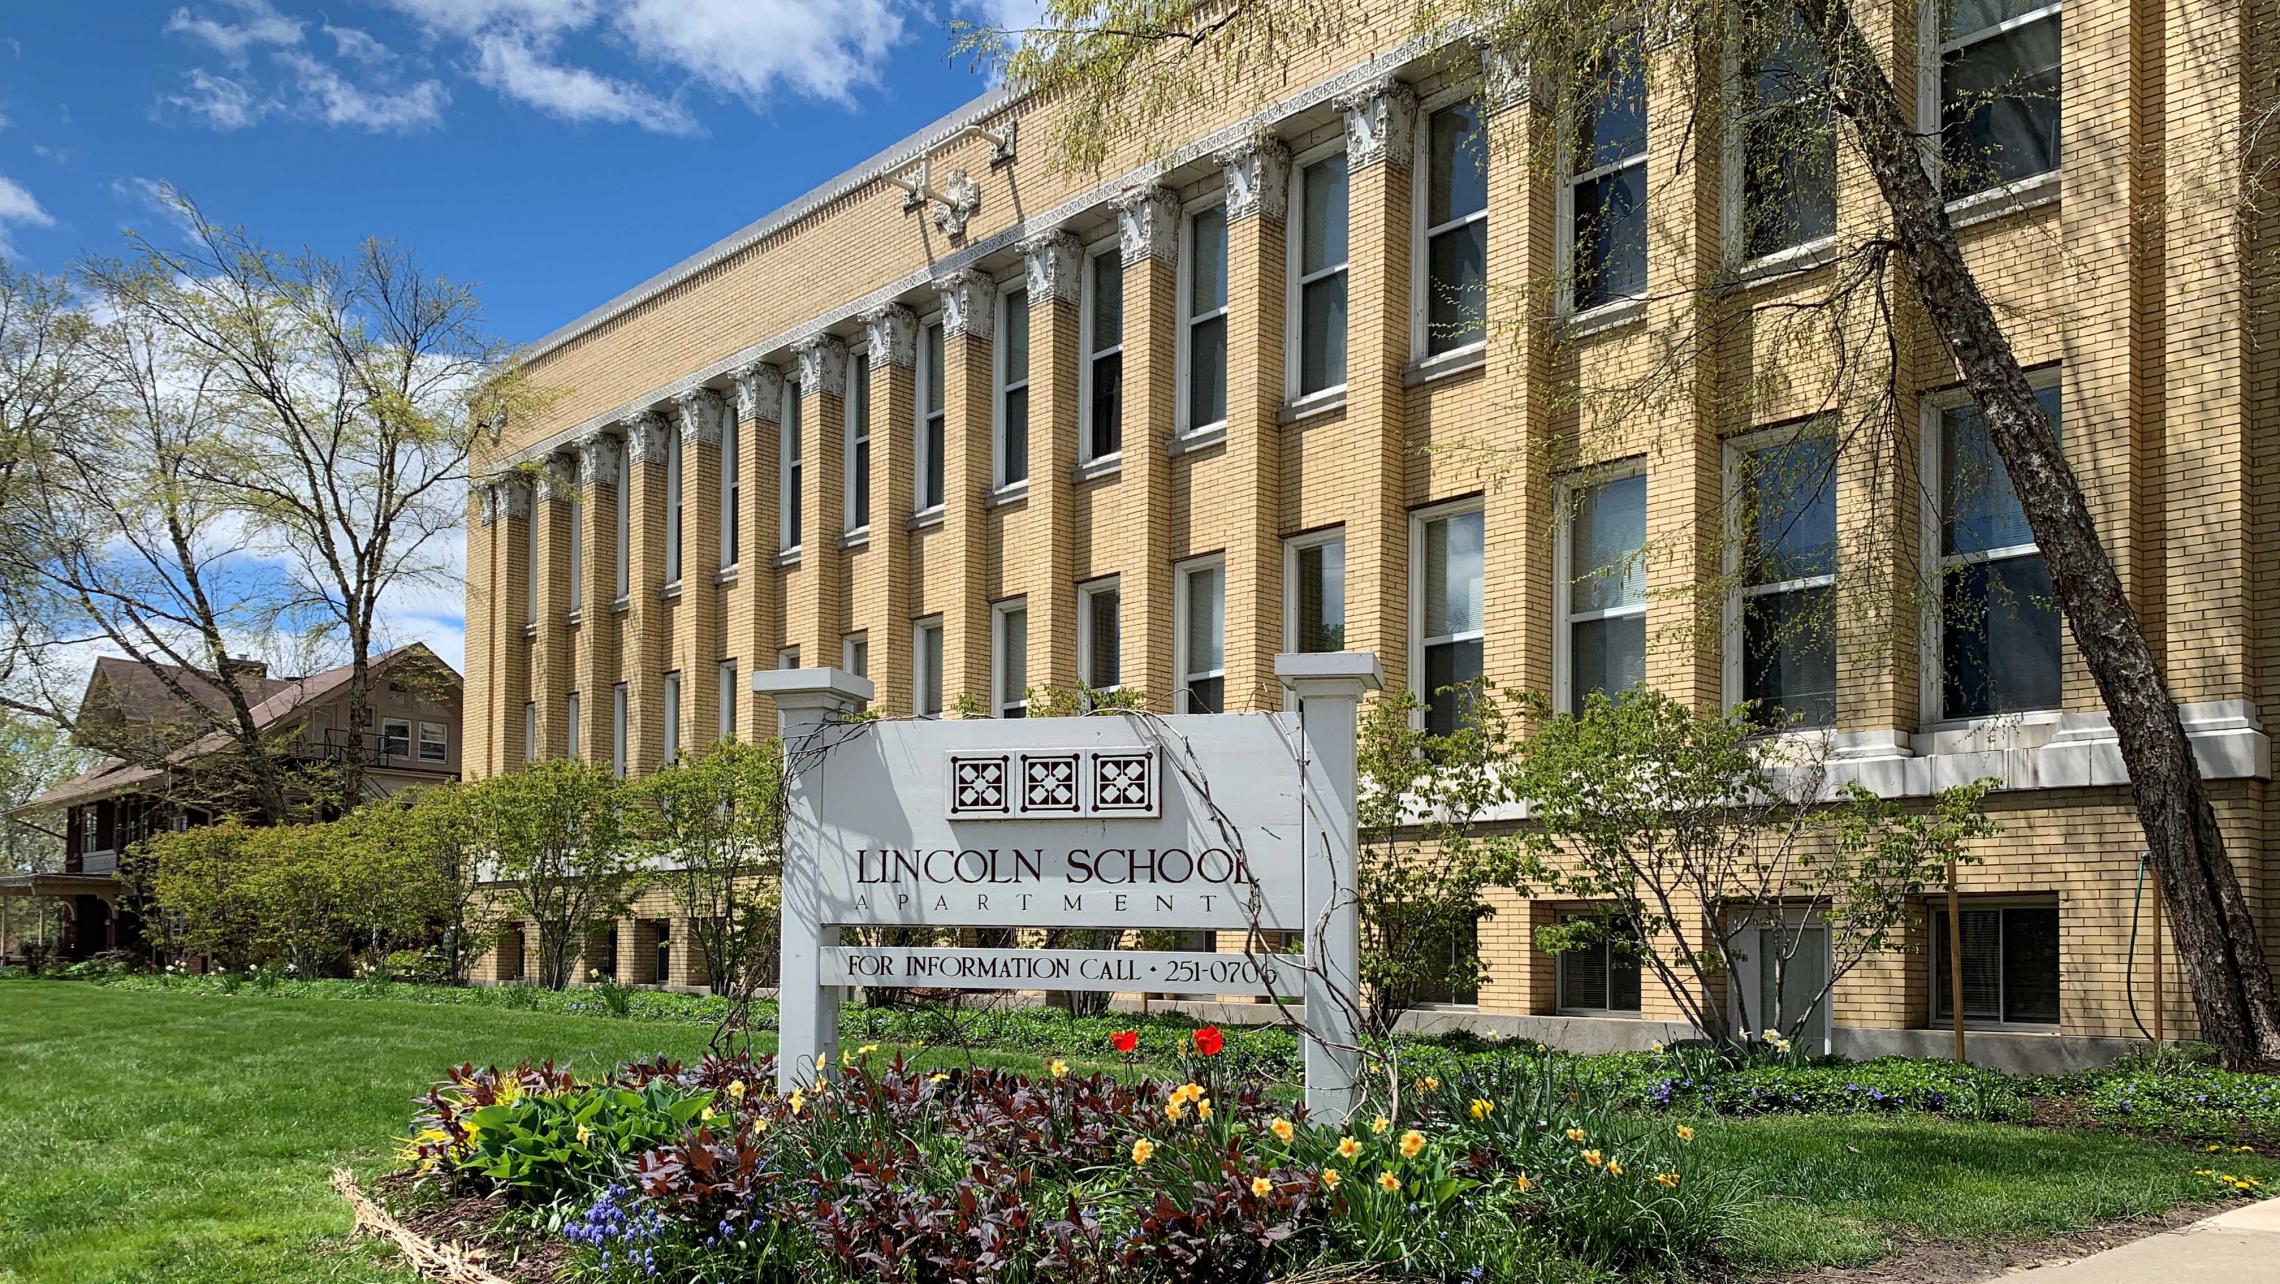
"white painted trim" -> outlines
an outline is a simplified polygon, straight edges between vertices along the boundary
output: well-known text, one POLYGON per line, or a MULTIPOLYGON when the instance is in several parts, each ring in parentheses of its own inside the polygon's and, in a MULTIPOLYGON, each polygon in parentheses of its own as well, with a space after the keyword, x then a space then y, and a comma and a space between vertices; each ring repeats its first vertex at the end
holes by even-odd
MULTIPOLYGON (((1288 178, 1285 290, 1285 406, 1291 409, 1338 394, 1341 401, 1348 381, 1344 379, 1311 392, 1303 391, 1300 382, 1303 363, 1302 337, 1304 328, 1302 262, 1305 239, 1305 172, 1309 166, 1346 152, 1347 145, 1342 131, 1335 139, 1292 156, 1288 178)), ((1349 342, 1351 314, 1352 175, 1350 162, 1347 174, 1347 258, 1335 267, 1326 267, 1313 276, 1318 281, 1344 272, 1349 282, 1349 342)))
POLYGON ((1442 645, 1468 641, 1482 641, 1485 651, 1486 569, 1487 538, 1485 496, 1475 495, 1419 507, 1410 513, 1408 579, 1409 583, 1407 632, 1409 687, 1422 703, 1411 715, 1412 726, 1423 727, 1426 711, 1423 705, 1430 702, 1433 693, 1419 689, 1426 671, 1425 655, 1429 645, 1442 645), (1483 569, 1482 618, 1479 628, 1432 639, 1423 634, 1426 548, 1425 528, 1433 522, 1474 512, 1481 514, 1483 527, 1483 569))
POLYGON ((1225 655, 1225 556, 1215 553, 1178 562, 1173 568, 1174 690, 1172 700, 1174 713, 1223 712, 1227 710, 1201 711, 1188 707, 1188 686, 1194 680, 1221 679, 1224 705, 1225 655), (1216 572, 1219 576, 1221 634, 1220 638, 1221 664, 1214 669, 1193 669, 1188 649, 1188 639, 1191 622, 1190 581, 1198 573, 1216 572))
MULTIPOLYGON (((1195 266, 1199 260, 1195 250, 1194 228, 1196 217, 1225 206, 1224 188, 1188 204, 1180 213, 1178 235, 1176 324, 1175 433, 1172 440, 1173 454, 1216 432, 1223 438, 1227 420, 1223 409, 1228 389, 1222 388, 1223 413, 1219 419, 1200 425, 1191 423, 1193 360, 1192 332, 1197 325, 1215 318, 1228 318, 1232 309, 1231 283, 1227 279, 1232 264, 1229 225, 1222 221, 1221 287, 1230 290, 1230 299, 1205 317, 1193 314, 1195 266)), ((1227 366, 1223 351, 1223 378, 1227 366)))
POLYGON ((1028 687, 1027 678, 1028 604, 1026 595, 1003 600, 992 604, 991 612, 990 693, 990 712, 993 717, 1005 717, 1009 709, 1017 706, 1026 712, 1028 687), (1008 622, 1017 612, 1021 615, 1023 622, 1024 661, 1021 692, 1017 695, 1009 692, 1005 681, 1004 664, 1008 622))
MULTIPOLYGON (((1477 101, 1480 127, 1484 138, 1491 126, 1492 109, 1480 97, 1479 86, 1470 82, 1443 89, 1422 99, 1417 106, 1414 123, 1410 264, 1410 338, 1413 365, 1421 368, 1438 359, 1468 351, 1477 345, 1467 343, 1442 354, 1430 353, 1430 243, 1434 234, 1477 222, 1486 224, 1489 212, 1485 199, 1481 209, 1438 226, 1427 226, 1433 168, 1431 121, 1436 112, 1469 100, 1477 101)), ((1494 157, 1484 151, 1484 163, 1493 165, 1494 157)), ((1485 337, 1476 343, 1485 346, 1485 337)))
MULTIPOLYGON (((1106 263, 1120 274, 1124 274, 1120 239, 1114 234, 1086 245, 1079 254, 1079 347, 1077 413, 1077 457, 1080 469, 1122 458, 1125 405, 1120 395, 1118 406, 1118 451, 1095 453, 1093 438, 1094 366, 1099 359, 1124 353, 1125 312, 1121 288, 1119 294, 1119 342, 1111 347, 1095 351, 1093 334, 1099 264, 1106 263)), ((1124 365, 1119 361, 1120 385, 1124 365)))
MULTIPOLYGON (((1574 551, 1572 528, 1576 493, 1593 486, 1649 472, 1644 457, 1633 457, 1583 469, 1558 479, 1555 486, 1555 543, 1553 567, 1553 710, 1566 711, 1572 708, 1573 667, 1570 607, 1573 573, 1571 565, 1574 551)), ((1641 604, 1640 614, 1648 612, 1645 604, 1641 604)), ((1647 497, 1651 511, 1652 493, 1647 497)))

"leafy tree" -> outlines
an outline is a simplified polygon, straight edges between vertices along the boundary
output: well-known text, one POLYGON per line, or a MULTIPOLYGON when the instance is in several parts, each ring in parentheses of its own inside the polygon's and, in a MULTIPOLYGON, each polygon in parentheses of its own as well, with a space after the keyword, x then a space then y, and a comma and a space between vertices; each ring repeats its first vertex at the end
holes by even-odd
POLYGON ((1613 698, 1594 693, 1581 715, 1550 714, 1535 702, 1539 726, 1511 761, 1504 785, 1531 804, 1519 890, 1595 901, 1607 907, 1602 918, 1539 933, 1539 945, 1554 952, 1609 941, 1631 952, 1669 991, 1689 1022, 1713 1039, 1731 1044, 1772 1019, 1745 988, 1726 984, 1736 963, 1751 959, 1754 942, 1772 942, 1757 967, 1772 970, 1777 994, 1809 926, 1826 929, 1829 965, 1815 992, 1787 1021, 1793 1038, 1841 979, 1872 955, 1900 948, 1925 893, 1939 882, 1948 861, 1967 859, 1966 844, 1996 831, 1980 809, 1992 779, 1946 789, 1920 809, 1903 809, 1852 783, 1833 788, 1818 738, 1768 738, 1744 711, 1695 711, 1648 687, 1613 698))
POLYGON ((403 854, 407 896, 413 896, 433 931, 433 950, 451 984, 465 984, 472 969, 503 921, 501 901, 486 884, 489 854, 483 845, 472 787, 457 782, 411 789, 361 810, 353 816, 377 841, 393 845, 403 854))
POLYGON ((674 889, 692 938, 705 959, 711 991, 748 1000, 774 971, 781 904, 781 867, 785 801, 781 746, 773 740, 758 745, 732 740, 719 741, 701 755, 681 758, 633 786, 634 795, 648 804, 643 845, 660 880, 674 889))
POLYGON ((587 932, 611 924, 626 911, 643 878, 629 788, 605 768, 584 761, 547 760, 514 773, 485 778, 467 787, 474 829, 515 916, 537 924, 540 982, 551 990, 570 984, 587 932))
POLYGON ((153 835, 142 843, 135 859, 148 870, 158 920, 171 921, 177 944, 188 953, 202 955, 228 970, 244 969, 259 959, 263 931, 262 910, 252 891, 255 875, 249 847, 255 829, 233 820, 153 835))

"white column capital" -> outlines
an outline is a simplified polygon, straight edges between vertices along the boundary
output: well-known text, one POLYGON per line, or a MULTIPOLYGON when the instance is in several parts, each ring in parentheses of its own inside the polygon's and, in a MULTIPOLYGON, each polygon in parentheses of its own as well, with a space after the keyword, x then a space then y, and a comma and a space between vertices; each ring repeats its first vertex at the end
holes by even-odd
POLYGON ((1128 268, 1151 258, 1169 264, 1177 260, 1179 202, 1176 193, 1162 186, 1146 185, 1122 193, 1111 202, 1118 219, 1122 264, 1128 268))
POLYGON ((480 525, 491 525, 496 521, 500 513, 500 500, 498 484, 492 482, 481 482, 475 488, 478 500, 478 513, 480 525))
POLYGON ((1369 85, 1341 96, 1336 103, 1344 115, 1349 168, 1357 170, 1384 160, 1405 171, 1411 166, 1417 101, 1411 86, 1389 75, 1369 85))
POLYGON ((1481 66, 1481 98, 1483 106, 1491 113, 1527 103, 1532 98, 1531 69, 1527 61, 1514 51, 1484 39, 1475 43, 1481 66))
POLYGON ((775 423, 781 420, 784 385, 784 377, 781 368, 768 361, 753 361, 737 371, 734 377, 740 418, 755 422, 775 423))
POLYGON ((943 307, 943 327, 945 340, 966 336, 986 341, 991 338, 994 326, 995 285, 991 280, 970 269, 961 269, 944 275, 935 282, 943 307))
POLYGON ((1290 160, 1288 148, 1275 136, 1262 132, 1243 143, 1221 150, 1216 158, 1223 171, 1226 194, 1226 216, 1230 223, 1255 214, 1270 221, 1281 222, 1286 216, 1289 191, 1288 177, 1290 160))
POLYGON ((684 445, 707 448, 718 447, 722 439, 724 403, 718 393, 707 387, 698 387, 677 395, 674 401, 684 445))
POLYGON ((546 457, 544 464, 544 497, 551 501, 569 502, 578 499, 578 480, 579 466, 576 456, 570 452, 558 451, 546 457))
POLYGON ((898 302, 885 304, 864 314, 863 320, 866 330, 869 360, 873 367, 895 366, 907 369, 915 367, 917 318, 912 309, 898 302))
POLYGON ((799 384, 803 395, 825 394, 844 398, 847 367, 847 350, 844 341, 835 335, 823 334, 806 339, 795 348, 799 384))
POLYGON ((666 460, 666 436, 669 426, 664 415, 653 408, 632 413, 623 422, 623 436, 626 443, 627 459, 633 465, 649 465, 662 466, 666 460))
POLYGON ((1077 303, 1080 298, 1079 266, 1081 257, 1081 246, 1074 234, 1065 229, 1055 228, 1027 238, 1020 243, 1026 269, 1026 285, 1032 307, 1043 301, 1053 300, 1077 303))
POLYGON ((599 482, 614 484, 618 481, 623 441, 617 435, 602 431, 586 434, 578 443, 579 485, 589 487, 599 482))
POLYGON ((533 509, 533 488, 526 479, 510 478, 503 481, 496 487, 501 512, 505 517, 527 519, 531 517, 533 509))

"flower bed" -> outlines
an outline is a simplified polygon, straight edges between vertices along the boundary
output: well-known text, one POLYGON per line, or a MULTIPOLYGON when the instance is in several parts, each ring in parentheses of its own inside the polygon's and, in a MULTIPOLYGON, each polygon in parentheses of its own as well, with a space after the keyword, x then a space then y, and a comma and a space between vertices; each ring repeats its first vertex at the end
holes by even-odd
POLYGON ((1344 1127, 1312 1119, 1211 1055, 1211 1031, 1192 1041, 1183 1077, 1130 1079, 1076 1072, 1059 1059, 1036 1078, 987 1069, 923 1073, 861 1049, 836 1082, 778 1097, 768 1059, 709 1057, 698 1065, 631 1063, 592 1083, 543 1065, 503 1072, 461 1067, 430 1094, 403 1152, 426 1181, 499 1195, 523 1210, 551 1209, 575 1251, 567 1275, 578 1280, 728 1281, 909 1279, 933 1282, 1267 1280, 1327 1266, 1373 1267, 1389 1276, 1438 1279, 1538 1279, 1545 1273, 1695 1269, 1714 1256, 1744 1191, 1694 1158, 1691 1126, 1621 1112, 1572 1067, 1546 1058, 1449 1081, 1424 1076, 1344 1127))

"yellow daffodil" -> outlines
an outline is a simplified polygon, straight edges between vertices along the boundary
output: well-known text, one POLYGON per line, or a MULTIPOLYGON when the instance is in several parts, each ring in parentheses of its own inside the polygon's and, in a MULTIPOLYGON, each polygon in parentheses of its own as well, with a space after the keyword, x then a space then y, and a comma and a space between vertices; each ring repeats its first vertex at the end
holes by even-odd
POLYGON ((805 1091, 801 1089, 795 1089, 789 1100, 790 1112, 795 1115, 802 1112, 807 1099, 805 1091))
POLYGON ((2237 1154, 2254 1153, 2254 1148, 2246 1145, 2240 1145, 2233 1148, 2233 1153, 2237 1154))
POLYGON ((2222 1149, 2221 1144, 2211 1143, 2206 1147, 2207 1153, 2219 1153, 2222 1149))
POLYGON ((1620 1176, 1623 1170, 1619 1162, 1610 1158, 1606 1171, 1612 1176, 1620 1176))
POLYGON ((1363 1148, 1362 1144, 1355 1138, 1349 1135, 1342 1138, 1337 1147, 1337 1154, 1342 1158, 1349 1160, 1356 1158, 1361 1152, 1363 1148))
POLYGON ((865 1057, 877 1053, 880 1049, 880 1045, 874 1044, 867 1044, 859 1047, 856 1052, 857 1057, 865 1057))
POLYGON ((1424 1076, 1418 1080, 1415 1086, 1419 1092, 1428 1092, 1437 1090, 1440 1085, 1436 1076, 1424 1076))
POLYGON ((1067 1077, 1070 1071, 1070 1065, 1064 1060, 1056 1058, 1049 1063, 1048 1068, 1050 1074, 1055 1078, 1067 1077))
POLYGON ((1277 1139, 1286 1144, 1292 1141, 1295 1134, 1295 1128, 1290 1120, 1278 1118, 1270 1122, 1270 1130, 1277 1139))
POLYGON ((1399 1178, 1389 1170, 1382 1172, 1376 1181, 1381 1191, 1391 1194, 1398 1191, 1401 1184, 1399 1178))
POLYGON ((1472 1119, 1479 1121, 1487 1119, 1495 1108, 1493 1103, 1485 1099, 1475 1098, 1470 1102, 1469 1111, 1472 1119))
POLYGON ((1156 1148, 1153 1142, 1144 1137, 1135 1141, 1131 1150, 1131 1160, 1137 1166, 1145 1166, 1153 1156, 1156 1148))
POLYGON ((708 1105, 703 1110, 700 1117, 702 1122, 710 1123, 722 1118, 721 1114, 708 1105))
POLYGON ((1403 1158, 1414 1158, 1425 1148, 1426 1138, 1420 1131, 1413 1129, 1405 1132, 1400 1139, 1399 1149, 1403 1158))
POLYGON ((1667 1189, 1676 1187, 1679 1183, 1679 1175, 1674 1172, 1664 1172, 1656 1175, 1654 1179, 1656 1183, 1667 1189))
POLYGON ((1320 1175, 1320 1181, 1325 1189, 1335 1191, 1342 1180, 1342 1174, 1336 1168, 1325 1168, 1320 1175))
POLYGON ((1535 1183, 1529 1175, 1523 1173, 1516 1175, 1514 1181, 1515 1190, 1525 1192, 1533 1188, 1535 1183))
POLYGON ((728 1095, 733 1099, 739 1101, 743 1100, 747 1091, 746 1085, 740 1080, 734 1080, 727 1087, 728 1095))
POLYGON ((1272 1193, 1273 1184, 1265 1175, 1253 1179, 1251 1183, 1251 1191, 1255 1197, 1263 1198, 1272 1193))
POLYGON ((1679 1125, 1675 1131, 1677 1138, 1683 1142, 1691 1142, 1695 1136, 1695 1131, 1692 1127, 1685 1125, 1679 1125))
POLYGON ((1566 1137, 1570 1142, 1581 1143, 1586 1139, 1586 1133, 1580 1127, 1571 1127, 1566 1132, 1566 1137))
POLYGON ((1548 1052, 1548 1046, 1540 1042, 1535 1045, 1535 1052, 1540 1055, 1548 1052))
POLYGON ((756 1116, 753 1121, 753 1125, 755 1133, 764 1133, 770 1126, 769 1120, 764 1116, 756 1116))
POLYGON ((1208 1097, 1198 1099, 1195 1103, 1195 1108, 1199 1122, 1208 1122, 1213 1118, 1214 1108, 1212 1102, 1208 1097))
POLYGON ((1378 1116, 1373 1121, 1371 1126, 1373 1133, 1382 1134, 1392 1126, 1392 1121, 1384 1116, 1378 1116))
POLYGON ((1165 1104, 1165 1113, 1168 1119, 1176 1122, 1184 1118, 1187 1108, 1185 1098, 1176 1095, 1165 1104))
POLYGON ((1650 1050, 1652 1053, 1659 1054, 1665 1050, 1665 1045, 1660 1041, 1655 1041, 1650 1044, 1650 1050))
POLYGON ((930 1084, 939 1084, 947 1080, 951 1076, 946 1072, 937 1071, 929 1077, 930 1084))
POLYGON ((586 1144, 590 1141, 591 1135, 591 1129, 586 1125, 581 1124, 577 1130, 576 1139, 580 1145, 586 1144))
POLYGON ((1604 1163, 1602 1153, 1597 1149, 1587 1149, 1582 1152, 1582 1157, 1587 1164, 1593 1167, 1599 1167, 1604 1163))

